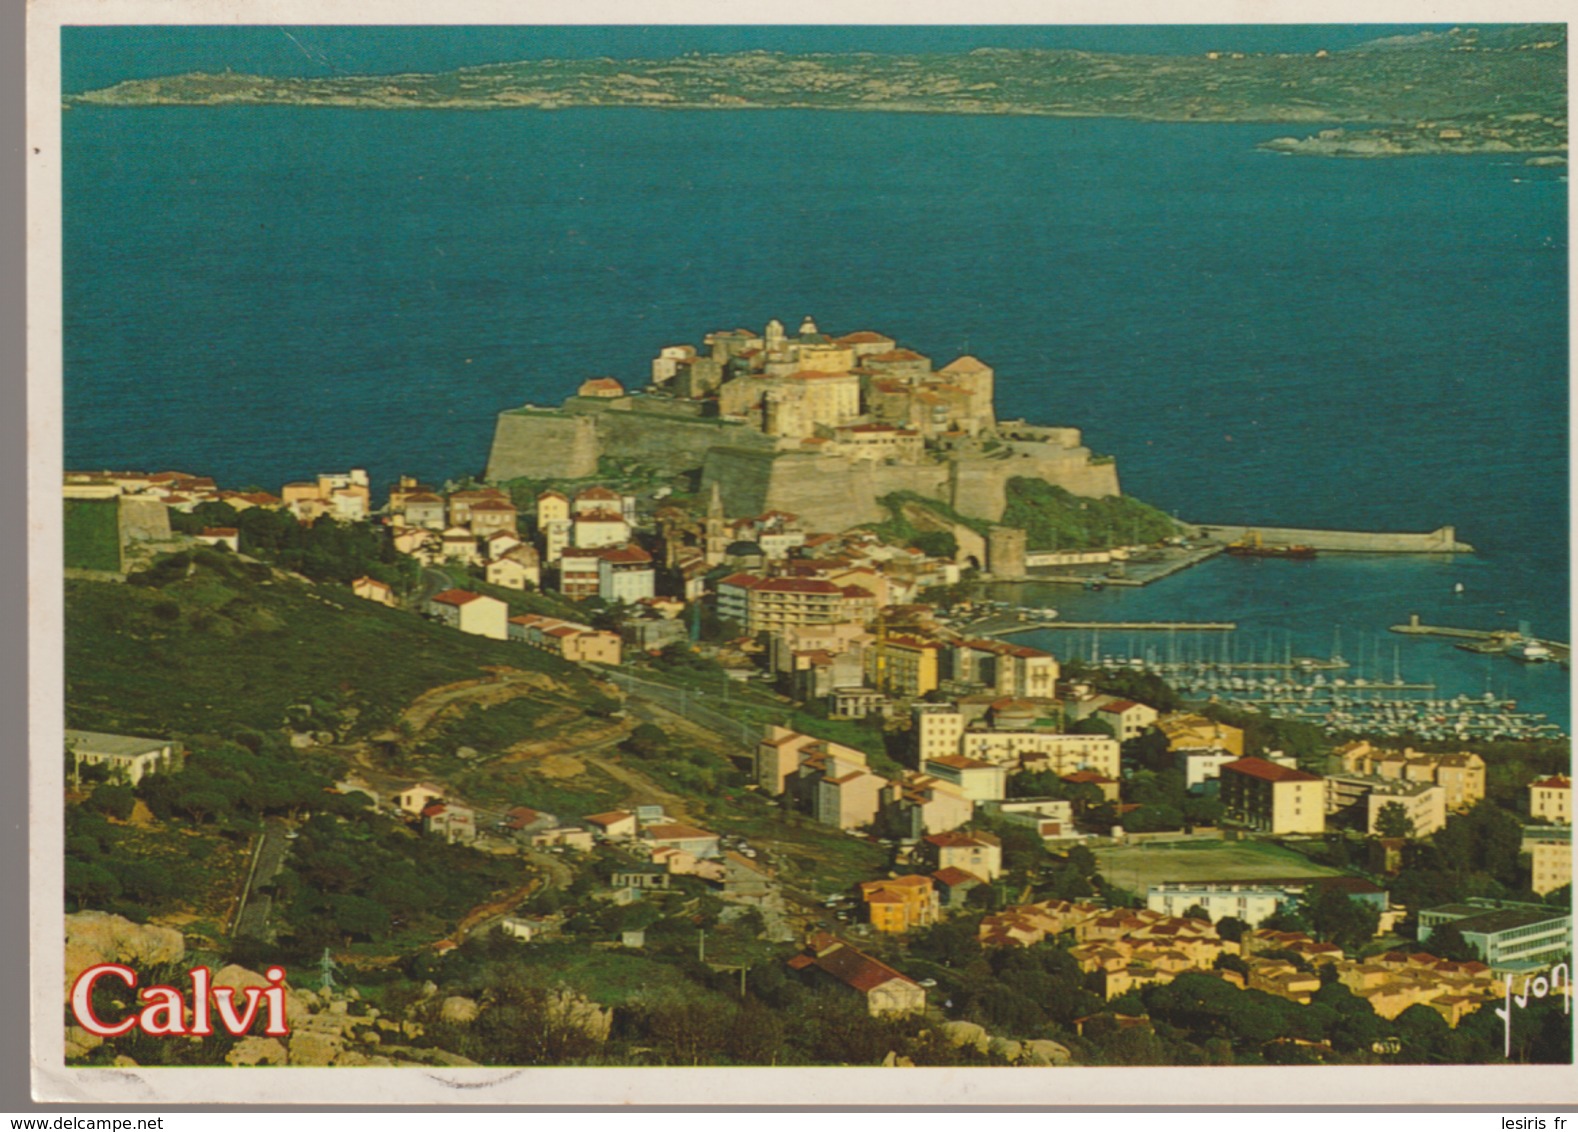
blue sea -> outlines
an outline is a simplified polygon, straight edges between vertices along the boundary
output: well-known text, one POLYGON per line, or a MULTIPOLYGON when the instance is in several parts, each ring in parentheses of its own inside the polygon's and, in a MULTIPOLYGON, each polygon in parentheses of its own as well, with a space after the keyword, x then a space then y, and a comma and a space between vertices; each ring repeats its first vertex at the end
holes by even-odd
MULTIPOLYGON (((1362 640, 1390 674, 1395 642, 1404 675, 1474 695, 1490 687, 1569 725, 1567 675, 1383 634, 1408 615, 1468 627, 1516 626, 1569 640, 1567 186, 1564 172, 1503 157, 1321 160, 1258 152, 1276 126, 763 111, 382 112, 312 108, 75 108, 64 114, 66 457, 70 467, 171 467, 265 489, 324 470, 365 465, 382 484, 407 471, 435 480, 480 471, 500 408, 558 401, 585 377, 607 374, 641 384, 655 349, 719 328, 814 316, 823 330, 882 329, 941 363, 969 351, 997 369, 999 415, 1081 427, 1094 450, 1116 455, 1124 489, 1186 519, 1419 531, 1450 522, 1480 553, 1447 559, 1326 556, 1313 563, 1216 561, 1140 591, 1036 591, 1068 616, 1235 619, 1250 639, 1290 639, 1297 651, 1327 653, 1338 625, 1350 660, 1362 640)), ((285 70, 275 28, 247 40, 157 38, 167 46, 118 56, 83 31, 67 35, 67 72, 83 86, 192 67, 285 70)), ((360 42, 370 66, 409 70, 525 55, 428 31, 360 42)), ((1357 41, 1358 29, 1186 29, 1113 48, 1162 51, 1179 36, 1292 36, 1290 49, 1357 41)), ((345 63, 349 50, 296 29, 303 56, 345 63)), ((592 49, 562 28, 537 53, 592 49)), ((670 28, 647 46, 692 41, 670 28)))

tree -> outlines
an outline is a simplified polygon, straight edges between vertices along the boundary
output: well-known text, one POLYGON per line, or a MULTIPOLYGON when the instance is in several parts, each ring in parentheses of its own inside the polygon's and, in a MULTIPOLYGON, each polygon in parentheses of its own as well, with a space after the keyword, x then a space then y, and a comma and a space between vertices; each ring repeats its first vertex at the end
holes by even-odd
POLYGON ((1376 822, 1376 830, 1379 836, 1390 839, 1413 837, 1415 829, 1415 823, 1402 804, 1394 801, 1384 804, 1377 815, 1376 822))
POLYGON ((642 723, 636 727, 621 744, 621 748, 640 758, 649 759, 659 754, 668 744, 668 736, 658 727, 649 723, 642 723))
POLYGON ((1375 936, 1379 923, 1379 910, 1371 903, 1351 898, 1337 888, 1322 888, 1310 903, 1305 916, 1321 940, 1337 944, 1348 951, 1354 951, 1375 936))
POLYGON ((1209 922, 1210 918, 1209 912, 1202 905, 1194 904, 1184 910, 1183 914, 1183 918, 1188 919, 1197 919, 1204 920, 1209 922))
POLYGON ((129 786, 118 784, 106 784, 96 787, 87 804, 92 809, 111 817, 124 821, 130 817, 135 805, 135 795, 129 786))
POLYGON ((988 884, 983 884, 973 887, 968 891, 965 901, 967 906, 971 908, 989 912, 996 911, 1000 904, 999 894, 995 886, 988 884))
POLYGON ((1479 952, 1469 943, 1455 924, 1448 923, 1432 929, 1428 939, 1420 945, 1429 952, 1441 958, 1459 962, 1476 961, 1481 959, 1479 952))
POLYGON ((953 559, 957 556, 959 548, 956 537, 949 531, 927 531, 915 535, 910 541, 912 546, 918 549, 931 558, 953 559))
POLYGON ((1223 952, 1214 959, 1212 964, 1214 969, 1234 971, 1247 978, 1249 971, 1248 963, 1239 956, 1223 952))
POLYGON ((1233 942, 1240 942, 1244 933, 1249 930, 1249 924, 1238 918, 1229 916, 1221 919, 1215 925, 1218 935, 1221 939, 1233 942))
POLYGON ((1093 735, 1102 735, 1116 739, 1116 732, 1112 724, 1094 716, 1090 716, 1071 725, 1068 729, 1068 734, 1093 735))

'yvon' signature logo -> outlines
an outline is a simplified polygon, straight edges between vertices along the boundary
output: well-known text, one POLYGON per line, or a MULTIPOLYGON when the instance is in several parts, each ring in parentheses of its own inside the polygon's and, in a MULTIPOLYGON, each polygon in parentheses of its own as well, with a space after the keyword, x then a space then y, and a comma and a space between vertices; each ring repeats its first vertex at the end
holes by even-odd
POLYGON ((272 965, 265 971, 268 987, 247 987, 239 992, 241 1003, 237 1004, 237 988, 212 986, 212 976, 207 967, 195 967, 188 972, 192 985, 190 1010, 185 996, 178 988, 162 984, 143 988, 136 997, 144 1005, 137 1012, 114 1022, 97 1017, 92 1002, 95 985, 102 979, 115 979, 134 989, 138 984, 137 974, 129 967, 114 963, 91 966, 82 972, 73 986, 70 1006, 79 1024, 89 1032, 106 1038, 123 1035, 135 1028, 153 1036, 186 1035, 208 1036, 213 1033, 215 1016, 223 1030, 237 1037, 247 1032, 262 1013, 268 1019, 263 1034, 278 1036, 289 1034, 285 1005, 284 969, 272 965))
POLYGON ((1525 1008, 1531 998, 1541 999, 1552 993, 1560 993, 1564 1000, 1564 1013, 1570 1014, 1572 1006, 1572 991, 1568 965, 1562 962, 1551 969, 1548 976, 1542 975, 1532 978, 1525 976, 1521 994, 1513 995, 1511 975, 1505 981, 1505 1005, 1495 1009, 1496 1015, 1504 1021, 1504 1056, 1511 1058, 1511 1018, 1514 1004, 1519 1008, 1525 1008))

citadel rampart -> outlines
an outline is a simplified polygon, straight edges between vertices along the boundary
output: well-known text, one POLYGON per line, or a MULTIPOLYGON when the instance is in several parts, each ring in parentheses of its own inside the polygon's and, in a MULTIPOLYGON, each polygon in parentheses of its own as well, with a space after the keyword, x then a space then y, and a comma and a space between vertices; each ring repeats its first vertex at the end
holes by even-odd
POLYGON ((490 482, 519 478, 582 478, 596 475, 600 457, 638 462, 672 473, 701 468, 703 494, 718 484, 728 515, 751 515, 777 509, 795 514, 814 528, 836 529, 885 519, 880 497, 905 490, 949 504, 964 516, 998 522, 1006 506, 1008 482, 1015 477, 1039 478, 1081 496, 1097 498, 1120 493, 1116 463, 1093 460, 1077 429, 1025 429, 1025 439, 1006 440, 989 452, 976 446, 917 463, 883 462, 785 449, 777 440, 738 422, 683 412, 658 399, 619 398, 597 402, 574 397, 561 409, 518 408, 500 413, 485 476, 490 482))
POLYGON ((738 423, 678 411, 656 398, 635 407, 631 398, 597 402, 572 397, 561 409, 522 408, 499 413, 485 477, 494 482, 518 478, 584 478, 596 475, 601 456, 636 461, 672 474, 701 467, 707 450, 722 445, 772 452, 774 441, 738 423))

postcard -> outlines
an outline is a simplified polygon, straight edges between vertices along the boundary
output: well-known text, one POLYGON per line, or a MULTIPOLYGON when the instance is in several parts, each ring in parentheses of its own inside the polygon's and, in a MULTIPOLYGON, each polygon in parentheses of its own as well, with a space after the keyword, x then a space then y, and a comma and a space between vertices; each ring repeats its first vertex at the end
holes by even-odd
POLYGON ((1540 1103, 1572 1099, 1567 24, 1469 21, 1411 4, 1340 24, 1282 4, 1251 26, 1202 10, 1028 22, 1006 6, 905 16, 813 5, 791 26, 678 7, 563 12, 477 4, 443 25, 413 6, 45 2, 30 13, 33 1088, 40 1099, 125 1103, 842 1104, 1540 1103))

